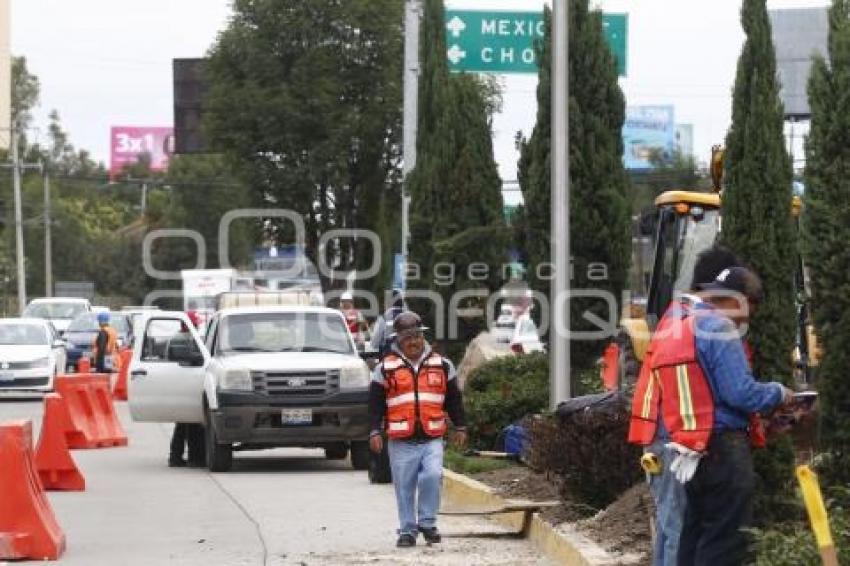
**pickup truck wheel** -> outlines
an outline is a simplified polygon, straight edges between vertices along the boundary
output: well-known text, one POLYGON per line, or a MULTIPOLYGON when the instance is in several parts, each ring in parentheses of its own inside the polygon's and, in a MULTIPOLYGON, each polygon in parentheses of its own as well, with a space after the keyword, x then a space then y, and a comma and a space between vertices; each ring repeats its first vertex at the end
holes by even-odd
POLYGON ((220 444, 216 437, 209 408, 206 413, 205 434, 205 443, 207 467, 212 472, 228 472, 232 467, 233 458, 231 445, 227 444, 220 444))
POLYGON ((351 444, 351 459, 352 467, 356 470, 365 470, 369 469, 370 456, 371 452, 367 441, 353 441, 351 444))
POLYGON ((345 459, 348 455, 348 448, 346 444, 341 443, 339 444, 333 444, 325 447, 325 455, 326 459, 331 460, 340 460, 345 459))
POLYGON ((373 484, 386 484, 392 482, 392 477, 387 448, 387 441, 385 436, 384 443, 384 448, 380 454, 376 454, 370 451, 369 453, 368 472, 369 481, 373 484))

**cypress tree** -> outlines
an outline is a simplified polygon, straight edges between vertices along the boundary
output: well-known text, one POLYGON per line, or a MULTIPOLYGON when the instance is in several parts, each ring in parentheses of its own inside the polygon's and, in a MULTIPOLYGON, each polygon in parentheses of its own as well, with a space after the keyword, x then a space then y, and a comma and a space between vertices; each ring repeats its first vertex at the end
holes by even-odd
POLYGON ((829 15, 828 61, 819 56, 814 60, 808 88, 812 116, 810 133, 806 145, 806 192, 803 222, 805 228, 806 258, 811 277, 812 312, 824 350, 818 373, 818 386, 821 396, 821 440, 831 456, 826 478, 836 483, 850 483, 850 389, 847 385, 847 372, 850 367, 850 350, 847 345, 850 340, 850 255, 847 251, 847 244, 850 240, 850 1, 834 0, 829 15))
MULTIPOLYGON (((501 184, 492 150, 491 113, 499 98, 490 84, 470 74, 450 75, 447 61, 443 0, 424 0, 421 32, 419 97, 417 143, 417 163, 408 180, 411 199, 410 225, 411 235, 410 260, 420 267, 421 278, 410 281, 410 287, 439 292, 448 308, 455 292, 472 288, 488 292, 497 288, 501 278, 501 265, 506 262, 506 249, 509 233, 504 222, 501 184), (475 263, 487 265, 486 277, 470 276, 470 266, 475 263), (433 277, 438 263, 440 277, 433 277)), ((414 301, 415 307, 433 322, 436 312, 431 301, 414 301)), ((459 338, 467 338, 484 325, 482 319, 472 328, 467 328, 459 338)), ((456 314, 446 309, 443 313, 449 321, 456 314)))
MULTIPOLYGON (((753 349, 753 373, 765 380, 778 380, 789 384, 792 377, 791 355, 795 334, 794 269, 797 252, 791 208, 792 190, 792 165, 786 150, 783 132, 784 116, 776 73, 776 62, 765 0, 743 0, 741 19, 746 38, 738 64, 733 96, 732 123, 726 139, 726 187, 723 197, 723 242, 749 262, 762 279, 764 287, 764 299, 752 318, 747 338, 753 349)), ((756 469, 761 481, 758 518, 767 519, 777 508, 771 504, 777 502, 792 477, 793 455, 787 438, 771 443, 769 450, 756 452, 756 469)))
MULTIPOLYGON (((569 0, 569 57, 570 217, 572 269, 571 288, 610 292, 618 301, 625 285, 630 258, 630 213, 626 193, 627 179, 622 162, 623 150, 621 132, 625 116, 625 99, 619 86, 615 60, 604 38, 601 12, 589 9, 588 0, 569 0)), ((522 217, 526 230, 526 250, 532 287, 548 295, 549 287, 548 270, 539 270, 538 265, 550 263, 551 167, 551 11, 547 8, 544 13, 545 37, 538 47, 539 58, 538 111, 536 125, 529 140, 520 140, 521 155, 518 166, 518 176, 525 203, 522 217)), ((610 318, 607 305, 592 299, 571 300, 571 329, 588 331, 599 330, 584 317, 588 311, 606 320, 610 318)), ((573 340, 571 346, 572 364, 578 369, 591 368, 607 341, 573 340)))

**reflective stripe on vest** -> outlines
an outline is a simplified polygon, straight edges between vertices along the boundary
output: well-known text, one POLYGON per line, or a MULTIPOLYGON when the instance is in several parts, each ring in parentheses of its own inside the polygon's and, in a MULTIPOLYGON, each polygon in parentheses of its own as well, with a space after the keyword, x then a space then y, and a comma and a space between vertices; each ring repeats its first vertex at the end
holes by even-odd
POLYGON ((698 362, 694 329, 695 321, 695 311, 689 303, 672 304, 662 319, 650 344, 637 382, 633 400, 628 440, 636 444, 647 445, 654 441, 659 415, 664 419, 665 426, 674 441, 697 451, 706 450, 714 422, 714 402, 708 381, 698 362))

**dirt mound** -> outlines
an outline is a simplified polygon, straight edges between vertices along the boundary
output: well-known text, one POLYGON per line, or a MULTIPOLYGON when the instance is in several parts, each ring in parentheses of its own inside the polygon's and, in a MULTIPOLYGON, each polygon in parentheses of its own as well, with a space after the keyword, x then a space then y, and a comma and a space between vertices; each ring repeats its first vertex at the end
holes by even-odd
POLYGON ((566 522, 573 523, 586 536, 610 552, 645 556, 648 565, 651 554, 650 516, 655 513, 648 486, 642 482, 629 489, 604 510, 598 512, 590 506, 563 500, 561 495, 563 491, 557 480, 522 466, 512 466, 507 468, 474 474, 474 478, 495 489, 498 495, 506 498, 525 499, 540 501, 561 500, 563 505, 545 510, 541 513, 542 518, 554 526, 566 522))
POLYGON ((578 528, 609 551, 624 552, 649 555, 651 548, 650 515, 655 514, 651 496, 647 485, 641 482, 628 490, 609 506, 592 518, 578 523, 578 528))

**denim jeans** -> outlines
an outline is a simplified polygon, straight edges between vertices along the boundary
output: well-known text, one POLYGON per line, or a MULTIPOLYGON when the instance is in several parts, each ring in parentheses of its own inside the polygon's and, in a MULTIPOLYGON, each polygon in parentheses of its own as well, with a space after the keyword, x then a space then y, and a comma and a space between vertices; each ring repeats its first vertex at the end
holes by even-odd
POLYGON ((677 480, 669 468, 676 455, 674 450, 667 449, 664 445, 669 439, 656 441, 646 449, 655 454, 662 460, 662 470, 660 474, 649 475, 650 490, 656 507, 656 530, 653 554, 653 566, 676 566, 680 539, 684 520, 687 498, 684 485, 677 480))
POLYGON ((430 528, 436 526, 436 516, 439 509, 442 477, 443 451, 443 439, 435 439, 421 442, 398 440, 390 440, 388 444, 388 452, 395 491, 400 525, 399 533, 417 534, 419 527, 430 528))

